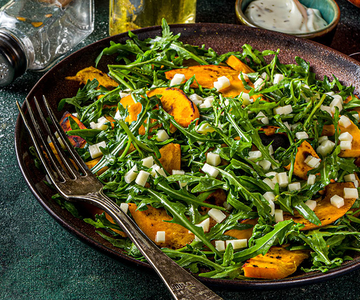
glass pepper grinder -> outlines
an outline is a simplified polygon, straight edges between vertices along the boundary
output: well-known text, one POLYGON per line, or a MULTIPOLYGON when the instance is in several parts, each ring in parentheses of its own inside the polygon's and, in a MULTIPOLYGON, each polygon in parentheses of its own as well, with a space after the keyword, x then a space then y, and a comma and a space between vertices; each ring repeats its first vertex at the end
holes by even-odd
POLYGON ((57 60, 92 33, 94 26, 94 0, 11 0, 0 9, 0 87, 8 85, 16 78, 22 75, 26 70, 39 71, 45 71, 55 64, 57 60))

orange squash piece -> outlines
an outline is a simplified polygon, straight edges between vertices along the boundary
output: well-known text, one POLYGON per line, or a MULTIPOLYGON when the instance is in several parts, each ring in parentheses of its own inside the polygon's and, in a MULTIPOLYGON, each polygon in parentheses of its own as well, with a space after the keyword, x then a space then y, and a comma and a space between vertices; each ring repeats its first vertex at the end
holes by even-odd
MULTIPOLYGON (((299 147, 298 148, 297 153, 295 157, 294 170, 294 174, 298 177, 302 179, 306 180, 308 176, 307 175, 308 171, 312 170, 313 168, 307 165, 304 161, 309 155, 314 156, 312 157, 320 158, 319 157, 316 152, 312 147, 307 141, 303 141, 299 147)), ((284 167, 288 170, 290 169, 290 165, 284 167)))
POLYGON ((159 161, 164 169, 170 174, 172 174, 172 170, 180 170, 181 168, 181 147, 179 144, 169 143, 161 148, 159 151, 160 151, 161 156, 159 159, 159 161))
POLYGON ((285 278, 292 274, 296 271, 298 266, 303 262, 303 260, 309 257, 308 251, 302 251, 298 250, 294 251, 290 251, 284 248, 280 247, 271 247, 268 252, 264 255, 259 255, 255 257, 248 260, 243 266, 244 275, 249 278, 270 279, 280 279, 285 278))
POLYGON ((177 249, 183 247, 187 244, 191 243, 194 238, 194 234, 190 233, 189 234, 189 230, 178 224, 166 222, 172 220, 172 219, 167 213, 165 209, 161 208, 155 208, 149 205, 147 210, 143 211, 136 210, 137 206, 133 203, 129 203, 129 210, 131 213, 133 218, 142 231, 154 242, 161 247, 165 247, 173 249, 177 249), (155 242, 155 239, 157 231, 165 231, 165 242, 160 242, 162 243, 155 242))
POLYGON ((103 86, 108 89, 112 89, 118 86, 118 83, 111 78, 106 74, 100 70, 94 67, 90 66, 81 70, 74 76, 69 76, 65 78, 68 80, 78 81, 81 84, 86 84, 88 80, 92 81, 93 79, 97 79, 99 83, 99 86, 103 86))
POLYGON ((353 136, 352 144, 352 148, 348 150, 341 150, 340 154, 338 155, 341 157, 359 157, 360 155, 360 130, 351 120, 351 125, 346 128, 340 125, 339 126, 340 132, 343 133, 347 132, 353 136))
POLYGON ((337 195, 344 198, 344 188, 354 188, 354 184, 351 182, 346 182, 342 183, 332 183, 327 186, 325 190, 325 198, 317 200, 317 205, 314 210, 314 212, 321 222, 321 225, 317 225, 310 222, 302 216, 297 212, 294 213, 294 216, 288 213, 284 213, 284 220, 293 219, 295 223, 300 223, 306 226, 300 230, 309 230, 317 228, 331 224, 344 215, 347 211, 351 209, 356 200, 355 198, 348 199, 344 199, 344 206, 338 208, 332 205, 329 199, 335 195, 337 195))
MULTIPOLYGON (((174 117, 175 121, 180 125, 186 129, 190 124, 192 122, 200 117, 199 111, 197 107, 186 95, 183 91, 177 88, 156 88, 148 93, 148 96, 151 97, 157 95, 162 95, 160 100, 165 111, 174 117)), ((129 95, 121 99, 120 103, 125 107, 123 108, 128 108, 129 115, 127 121, 132 121, 137 120, 138 115, 141 111, 142 107, 140 103, 135 103, 131 95, 129 95)), ((177 129, 175 127, 171 127, 171 131, 173 132, 177 129)))
MULTIPOLYGON (((69 118, 71 118, 76 122, 80 129, 86 129, 86 127, 78 118, 74 116, 70 113, 69 112, 65 112, 62 117, 60 121, 60 125, 64 131, 65 132, 72 130, 69 118)), ((82 148, 85 146, 86 142, 84 139, 78 136, 68 136, 69 141, 70 141, 73 146, 78 148, 82 148)))
MULTIPOLYGON (((242 230, 236 229, 232 229, 225 232, 224 231, 224 235, 227 235, 233 237, 237 239, 247 239, 247 240, 251 237, 253 232, 253 228, 249 228, 247 229, 242 230)), ((253 225, 257 224, 257 219, 245 219, 247 220, 243 220, 239 223, 244 224, 248 224, 253 225)))
POLYGON ((254 73, 255 71, 235 56, 233 55, 232 55, 227 59, 226 63, 233 69, 246 74, 249 73, 254 73))
POLYGON ((165 73, 167 79, 171 80, 176 73, 184 74, 187 80, 188 80, 195 75, 196 81, 199 83, 194 82, 191 86, 195 88, 198 87, 198 84, 205 88, 209 88, 210 89, 214 88, 214 83, 219 77, 226 76, 230 81, 230 86, 220 91, 225 97, 233 97, 237 96, 242 92, 249 92, 249 90, 246 90, 241 80, 238 78, 239 72, 227 66, 209 65, 201 65, 199 66, 191 66, 187 68, 171 70, 165 73))

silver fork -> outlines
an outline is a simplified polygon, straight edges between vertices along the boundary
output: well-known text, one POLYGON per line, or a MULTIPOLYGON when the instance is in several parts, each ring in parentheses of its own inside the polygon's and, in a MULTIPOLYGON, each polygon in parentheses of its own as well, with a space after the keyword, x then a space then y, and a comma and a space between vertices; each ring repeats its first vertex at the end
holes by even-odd
POLYGON ((121 210, 119 206, 104 194, 102 184, 88 168, 76 151, 72 146, 68 140, 44 95, 43 99, 47 114, 50 118, 53 126, 60 137, 76 166, 71 162, 63 150, 58 140, 51 129, 39 104, 36 98, 34 98, 35 106, 39 116, 36 118, 30 105, 28 99, 26 99, 26 104, 31 121, 29 123, 26 117, 18 102, 16 103, 24 123, 28 130, 37 152, 47 173, 53 184, 60 194, 66 199, 72 201, 84 201, 92 204, 108 213, 127 235, 136 246, 163 281, 175 299, 182 300, 199 299, 218 300, 222 299, 181 267, 165 254, 143 233, 132 219, 121 210), (46 139, 48 135, 67 170, 64 170, 48 144, 46 139), (41 123, 36 120, 40 117, 41 123), (48 158, 45 157, 44 152, 48 158))

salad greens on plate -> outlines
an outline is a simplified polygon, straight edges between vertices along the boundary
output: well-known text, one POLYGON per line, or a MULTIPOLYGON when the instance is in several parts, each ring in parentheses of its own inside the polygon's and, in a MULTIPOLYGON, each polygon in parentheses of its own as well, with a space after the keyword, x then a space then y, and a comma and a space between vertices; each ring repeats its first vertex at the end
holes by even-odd
MULTIPOLYGON (((318 79, 306 61, 299 57, 294 57, 294 64, 282 64, 280 52, 287 49, 259 51, 246 44, 241 48, 221 55, 206 46, 194 46, 182 43, 179 35, 174 35, 164 20, 161 36, 140 41, 134 33, 129 32, 129 39, 123 44, 113 42, 97 57, 96 64, 106 55, 114 56, 114 63, 108 66, 108 75, 90 67, 67 79, 80 81, 83 85, 72 98, 61 99, 58 110, 72 107, 60 122, 83 159, 104 185, 105 193, 131 215, 142 230, 168 255, 180 265, 201 276, 213 278, 261 279, 281 279, 298 272, 328 271, 353 258, 360 249, 360 227, 358 191, 358 180, 360 149, 359 100, 353 93, 355 88, 342 85, 336 77, 318 79)), ((93 226, 102 237, 131 256, 143 260, 141 254, 115 223, 105 213, 94 208, 92 218, 81 216, 74 205, 55 195, 54 199, 71 212, 93 226)))

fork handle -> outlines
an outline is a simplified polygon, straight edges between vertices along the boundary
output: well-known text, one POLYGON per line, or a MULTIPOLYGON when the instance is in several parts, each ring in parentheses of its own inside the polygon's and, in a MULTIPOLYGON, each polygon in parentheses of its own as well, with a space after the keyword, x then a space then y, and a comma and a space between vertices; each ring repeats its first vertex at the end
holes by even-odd
POLYGON ((102 190, 97 193, 88 194, 84 200, 88 200, 92 204, 102 209, 111 216, 114 220, 123 230, 130 239, 136 246, 163 281, 176 300, 196 300, 200 299, 209 300, 219 300, 223 299, 216 294, 195 278, 188 272, 176 263, 164 253, 143 233, 132 219, 120 209, 120 207, 104 194, 102 190))

